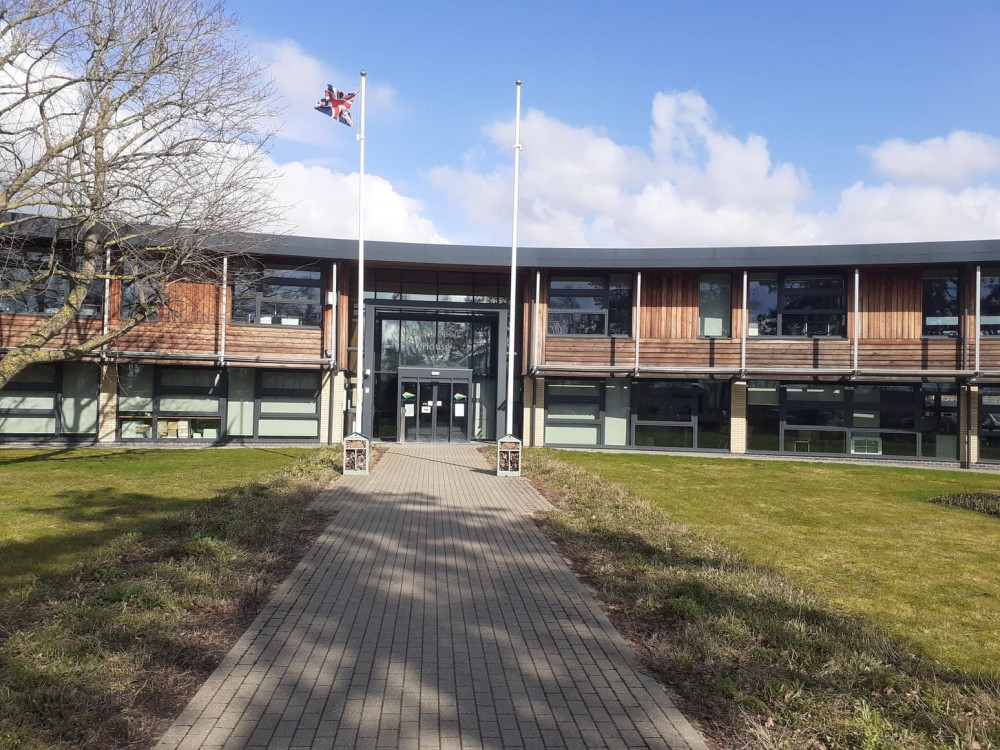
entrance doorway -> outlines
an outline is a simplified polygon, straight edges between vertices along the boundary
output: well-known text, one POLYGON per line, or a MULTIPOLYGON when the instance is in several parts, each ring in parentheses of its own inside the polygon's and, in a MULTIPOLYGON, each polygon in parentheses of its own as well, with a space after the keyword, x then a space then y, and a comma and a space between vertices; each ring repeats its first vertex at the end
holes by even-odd
POLYGON ((400 418, 403 439, 408 442, 465 442, 469 440, 472 370, 418 369, 400 368, 398 401, 400 418))

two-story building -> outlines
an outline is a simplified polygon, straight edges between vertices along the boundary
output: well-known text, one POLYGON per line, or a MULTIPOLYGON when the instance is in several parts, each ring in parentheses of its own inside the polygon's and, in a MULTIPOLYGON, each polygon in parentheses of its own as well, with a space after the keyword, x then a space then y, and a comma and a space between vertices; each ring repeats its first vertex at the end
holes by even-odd
MULTIPOLYGON (((526 445, 907 459, 959 463, 1000 462, 1000 240, 839 246, 630 249, 529 248, 520 250, 515 318, 516 360, 514 422, 526 445)), ((509 312, 509 248, 368 242, 363 306, 365 341, 357 341, 357 245, 351 240, 276 238, 252 259, 220 259, 218 284, 176 284, 163 311, 102 351, 79 362, 31 368, 0 393, 0 437, 6 441, 205 445, 268 442, 338 443, 350 428, 355 399, 363 398, 364 432, 376 440, 439 441, 493 440, 504 423, 509 312), (364 346, 366 370, 360 390, 354 380, 358 346, 364 346)), ((135 290, 115 283, 94 290, 76 323, 51 345, 60 348, 112 324, 130 303, 135 290)), ((59 305, 60 288, 57 284, 0 301, 0 347, 11 346, 36 319, 59 305)))

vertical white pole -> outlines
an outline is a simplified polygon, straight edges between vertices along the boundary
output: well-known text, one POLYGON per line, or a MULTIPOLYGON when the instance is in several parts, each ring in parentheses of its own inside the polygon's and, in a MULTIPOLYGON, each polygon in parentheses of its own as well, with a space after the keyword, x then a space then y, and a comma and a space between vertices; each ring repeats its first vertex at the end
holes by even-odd
POLYGON ((975 328, 975 352, 974 369, 977 377, 980 369, 981 324, 981 299, 982 283, 981 266, 977 265, 975 275, 975 318, 974 322, 975 328))
POLYGON ((860 324, 860 304, 859 300, 860 286, 860 275, 859 268, 855 267, 854 272, 854 293, 853 291, 854 302, 853 306, 852 357, 853 371, 857 372, 859 368, 859 346, 860 324))
POLYGON ((516 80, 515 141, 513 146, 514 161, 513 214, 510 289, 509 307, 507 379, 506 386, 506 435, 511 435, 513 428, 513 403, 515 336, 516 330, 515 321, 517 257, 519 183, 519 159, 522 148, 520 140, 521 80, 516 80))
POLYGON ((364 379, 364 355, 365 347, 364 326, 365 318, 364 295, 364 228, 365 206, 365 126, 366 72, 362 69, 360 92, 360 124, 357 138, 360 148, 359 185, 358 271, 357 312, 358 316, 357 331, 357 350, 356 389, 355 394, 356 406, 354 432, 361 434, 363 423, 364 379))
POLYGON ((740 378, 745 378, 746 372, 746 351, 747 337, 749 329, 748 312, 748 273, 745 268, 742 272, 742 290, 741 333, 740 342, 741 346, 740 351, 740 378))

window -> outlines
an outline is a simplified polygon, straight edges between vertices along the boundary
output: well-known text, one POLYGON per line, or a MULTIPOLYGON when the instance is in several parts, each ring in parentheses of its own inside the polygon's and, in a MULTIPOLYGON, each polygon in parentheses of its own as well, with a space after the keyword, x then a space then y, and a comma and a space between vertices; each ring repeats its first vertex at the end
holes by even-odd
POLYGON ((98 420, 99 367, 91 363, 74 362, 65 364, 32 366, 17 375, 0 393, 0 438, 29 439, 43 439, 58 438, 77 439, 96 436, 98 420))
POLYGON ((925 271, 923 275, 923 336, 938 336, 957 337, 959 330, 959 275, 956 269, 925 271))
POLYGON ((682 449, 724 450, 729 448, 729 415, 730 385, 726 381, 636 380, 633 384, 632 403, 633 425, 633 443, 636 447, 682 449))
POLYGON ((322 273, 316 266, 294 267, 265 266, 258 264, 249 264, 244 266, 237 266, 232 273, 233 295, 231 311, 233 322, 261 325, 320 327, 322 320, 322 273))
POLYGON ((698 336, 703 337, 731 337, 731 274, 702 274, 699 281, 699 325, 698 336))
POLYGON ((994 268, 992 269, 984 269, 981 278, 980 326, 982 336, 1000 336, 1000 269, 994 268))
POLYGON ((630 274, 612 274, 608 275, 560 275, 551 277, 549 288, 548 317, 548 334, 558 336, 631 336, 632 291, 630 274))
MULTIPOLYGON (((70 289, 70 279, 60 275, 53 275, 17 296, 0 298, 0 313, 39 315, 52 315, 59 311, 65 302, 70 289)), ((0 260, 0 286, 7 288, 29 281, 42 268, 46 267, 49 261, 49 253, 36 251, 10 252, 0 260)), ((77 317, 100 317, 102 310, 104 283, 103 279, 96 279, 91 284, 84 302, 77 317)))
POLYGON ((545 384, 546 415, 545 420, 545 443, 552 444, 599 446, 603 444, 604 380, 564 379, 548 379, 545 384))
MULTIPOLYGON (((373 267, 365 270, 365 298, 369 299, 478 304, 498 304, 506 302, 508 294, 508 282, 502 274, 482 272, 409 271, 403 272, 398 269, 373 267)), ((356 277, 352 289, 356 288, 356 277)))
MULTIPOLYGON (((158 310, 162 300, 162 292, 159 281, 145 279, 128 281, 121 281, 121 301, 119 317, 123 319, 132 317, 140 313, 144 305, 150 308, 145 320, 149 322, 156 322, 159 316, 158 310)), ((151 262, 139 262, 136 266, 129 260, 123 268, 123 272, 128 275, 148 275, 156 272, 156 266, 151 262)))
POLYGON ((130 364, 119 366, 119 435, 122 440, 164 439, 169 440, 217 440, 222 437, 223 409, 226 388, 223 371, 215 368, 160 367, 148 365, 130 364))
POLYGON ((782 384, 772 381, 751 381, 748 385, 747 425, 748 429, 748 448, 752 451, 823 454, 840 454, 954 460, 957 455, 957 387, 953 384, 925 383, 921 385, 891 384, 794 383, 782 384))
POLYGON ((766 273, 750 275, 748 293, 748 336, 820 337, 825 336, 844 337, 846 328, 846 289, 843 274, 791 274, 766 273))

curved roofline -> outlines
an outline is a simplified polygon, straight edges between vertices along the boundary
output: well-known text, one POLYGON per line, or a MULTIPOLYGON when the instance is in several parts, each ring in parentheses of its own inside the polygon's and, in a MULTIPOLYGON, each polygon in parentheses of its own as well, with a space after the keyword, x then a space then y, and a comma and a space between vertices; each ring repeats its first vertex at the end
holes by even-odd
MULTIPOLYGON (((966 262, 1000 262, 1000 239, 984 240, 939 241, 829 245, 631 248, 582 248, 524 247, 518 249, 518 266, 554 268, 576 267, 585 268, 758 268, 787 266, 806 267, 961 263, 966 262)), ((366 240, 366 260, 377 262, 413 263, 501 267, 509 265, 510 246, 457 245, 366 240)), ((291 256, 349 260, 357 257, 357 240, 293 236, 273 236, 264 245, 264 252, 291 256)))

